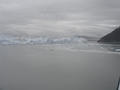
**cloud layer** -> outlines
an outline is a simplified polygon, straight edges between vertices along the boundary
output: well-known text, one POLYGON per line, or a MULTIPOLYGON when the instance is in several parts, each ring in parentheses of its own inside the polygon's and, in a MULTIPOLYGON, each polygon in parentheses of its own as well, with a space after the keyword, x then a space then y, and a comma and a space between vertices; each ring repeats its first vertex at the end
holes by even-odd
POLYGON ((57 33, 61 34, 70 33, 92 33, 96 30, 97 32, 101 32, 101 30, 108 30, 108 29, 112 30, 111 26, 112 27, 113 27, 119 24, 120 16, 119 18, 120 10, 120 5, 119 7, 120 1, 118 0, 109 0, 109 2, 104 0, 0 0, 0 33, 19 33, 36 34, 40 33, 45 34, 57 33))

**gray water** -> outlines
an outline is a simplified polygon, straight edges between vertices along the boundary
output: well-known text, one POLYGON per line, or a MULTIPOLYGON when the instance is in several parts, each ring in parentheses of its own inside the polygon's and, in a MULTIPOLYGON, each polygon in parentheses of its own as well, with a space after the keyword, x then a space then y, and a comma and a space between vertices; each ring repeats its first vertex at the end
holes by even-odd
POLYGON ((52 46, 40 46, 35 45, 31 46, 27 45, 25 46, 18 45, 14 45, 16 46, 0 46, 0 88, 3 90, 116 90, 119 76, 120 76, 120 55, 115 53, 110 53, 88 52, 74 51, 68 50, 61 48, 56 48, 52 46))

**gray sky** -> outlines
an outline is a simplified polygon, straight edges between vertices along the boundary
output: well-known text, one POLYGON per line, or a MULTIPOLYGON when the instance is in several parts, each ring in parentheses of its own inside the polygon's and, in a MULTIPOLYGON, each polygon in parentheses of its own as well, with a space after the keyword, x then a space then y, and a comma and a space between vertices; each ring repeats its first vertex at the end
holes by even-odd
POLYGON ((0 0, 0 33, 6 32, 9 33, 19 33, 36 34, 41 33, 39 34, 54 33, 64 34, 73 33, 78 33, 83 34, 88 33, 86 34, 91 34, 94 32, 101 32, 101 35, 104 34, 102 31, 108 32, 113 29, 116 25, 119 25, 120 15, 120 0, 0 0))

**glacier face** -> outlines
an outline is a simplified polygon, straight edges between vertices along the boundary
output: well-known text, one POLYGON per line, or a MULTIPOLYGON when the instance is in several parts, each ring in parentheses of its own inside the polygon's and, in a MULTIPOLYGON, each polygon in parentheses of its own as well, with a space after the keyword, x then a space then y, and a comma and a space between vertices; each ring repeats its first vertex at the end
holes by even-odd
POLYGON ((87 42, 87 39, 81 36, 80 38, 80 36, 76 36, 62 37, 54 37, 40 36, 35 37, 25 36, 21 36, 9 35, 1 34, 0 37, 0 44, 4 45, 8 45, 12 44, 10 45, 19 44, 63 44, 78 43, 83 43, 87 42))

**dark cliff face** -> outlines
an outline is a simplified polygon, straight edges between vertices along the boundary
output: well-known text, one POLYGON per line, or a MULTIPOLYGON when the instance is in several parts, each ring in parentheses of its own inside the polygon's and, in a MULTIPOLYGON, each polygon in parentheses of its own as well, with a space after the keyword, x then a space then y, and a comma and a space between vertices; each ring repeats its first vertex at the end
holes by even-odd
POLYGON ((120 43, 120 27, 119 27, 113 31, 100 39, 98 42, 109 43, 120 43))

